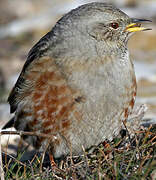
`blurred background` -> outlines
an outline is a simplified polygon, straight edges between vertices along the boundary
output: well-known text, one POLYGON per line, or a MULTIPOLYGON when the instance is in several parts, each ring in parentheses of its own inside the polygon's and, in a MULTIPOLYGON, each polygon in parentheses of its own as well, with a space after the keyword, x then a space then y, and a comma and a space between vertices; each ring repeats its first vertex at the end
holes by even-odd
MULTIPOLYGON (((7 102, 7 97, 13 86, 19 74, 26 59, 27 54, 31 47, 45 34, 53 27, 55 23, 63 14, 76 7, 80 5, 92 1, 82 0, 46 0, 42 1, 34 0, 0 0, 0 128, 9 120, 11 116, 9 113, 9 106, 7 102)), ((136 33, 129 42, 129 48, 134 62, 136 73, 138 85, 137 101, 137 105, 144 103, 146 103, 148 107, 148 111, 145 115, 145 119, 156 123, 156 0, 104 0, 100 2, 105 2, 113 4, 122 10, 126 13, 131 17, 151 19, 152 23, 144 25, 152 28, 152 31, 136 33)))

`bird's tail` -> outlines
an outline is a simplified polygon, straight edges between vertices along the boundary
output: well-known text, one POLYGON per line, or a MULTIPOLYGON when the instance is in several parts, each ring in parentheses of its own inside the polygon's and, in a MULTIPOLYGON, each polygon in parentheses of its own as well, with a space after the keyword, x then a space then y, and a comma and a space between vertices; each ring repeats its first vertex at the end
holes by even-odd
POLYGON ((9 128, 14 127, 14 117, 12 118, 4 125, 2 129, 6 129, 9 128))

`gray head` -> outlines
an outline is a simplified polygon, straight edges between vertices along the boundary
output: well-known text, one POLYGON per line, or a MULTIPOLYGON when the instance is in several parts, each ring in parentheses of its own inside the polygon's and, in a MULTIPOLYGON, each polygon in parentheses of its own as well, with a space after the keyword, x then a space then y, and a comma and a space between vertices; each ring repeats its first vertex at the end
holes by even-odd
POLYGON ((70 36, 69 35, 71 31, 71 34, 76 36, 78 32, 83 36, 94 38, 97 40, 110 41, 117 41, 122 39, 124 41, 123 35, 124 36, 128 35, 127 34, 124 30, 128 24, 130 24, 131 19, 124 13, 111 5, 103 3, 93 2, 95 3, 91 3, 83 5, 73 10, 61 18, 56 25, 54 29, 55 33, 57 33, 58 29, 62 30, 62 33, 66 32, 67 34, 64 35, 70 36))
POLYGON ((65 15, 59 20, 51 31, 37 43, 34 47, 30 52, 28 58, 30 59, 36 55, 37 57, 36 50, 40 50, 37 52, 46 55, 51 55, 58 58, 62 56, 70 59, 70 57, 75 57, 75 59, 81 58, 84 53, 87 58, 93 57, 98 55, 95 53, 99 53, 98 56, 104 56, 107 52, 107 54, 111 54, 114 52, 118 53, 119 49, 121 51, 125 51, 127 43, 129 36, 133 32, 147 29, 140 27, 140 22, 145 20, 139 19, 132 19, 124 13, 118 9, 110 5, 103 3, 94 2, 94 3, 85 4, 71 11, 65 15))
MULTIPOLYGON (((73 10, 64 16, 59 20, 55 26, 52 31, 54 33, 53 40, 55 36, 55 42, 61 42, 61 47, 65 48, 69 47, 75 52, 74 56, 78 55, 78 51, 86 53, 88 53, 83 50, 90 52, 95 45, 98 50, 98 45, 104 48, 105 52, 109 51, 109 50, 117 47, 126 44, 128 32, 124 32, 125 28, 130 22, 130 18, 124 13, 118 9, 110 5, 103 3, 95 3, 91 3, 83 5, 73 10)), ((60 48, 58 53, 60 54, 60 48)), ((69 52, 66 49, 65 52, 69 52)), ((93 54, 90 55, 93 57, 93 54)), ((96 52, 94 50, 92 52, 96 52)), ((58 49, 58 43, 57 46, 58 49)))

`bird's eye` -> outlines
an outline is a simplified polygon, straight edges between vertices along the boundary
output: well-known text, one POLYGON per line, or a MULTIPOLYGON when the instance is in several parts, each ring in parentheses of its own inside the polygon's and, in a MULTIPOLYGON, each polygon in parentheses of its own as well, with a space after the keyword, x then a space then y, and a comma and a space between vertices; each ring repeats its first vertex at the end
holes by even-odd
POLYGON ((119 24, 115 22, 111 23, 110 22, 110 27, 114 28, 112 29, 117 29, 119 26, 119 24))

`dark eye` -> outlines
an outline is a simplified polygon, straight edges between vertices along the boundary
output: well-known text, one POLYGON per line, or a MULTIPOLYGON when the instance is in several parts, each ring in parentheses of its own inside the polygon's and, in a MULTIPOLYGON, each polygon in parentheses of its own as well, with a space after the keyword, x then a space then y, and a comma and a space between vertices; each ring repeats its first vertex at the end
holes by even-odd
POLYGON ((119 26, 119 24, 115 22, 111 23, 110 22, 110 27, 114 28, 112 29, 117 29, 119 26))

